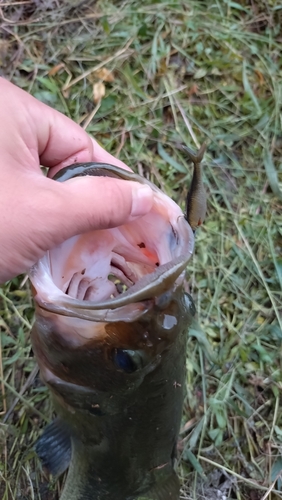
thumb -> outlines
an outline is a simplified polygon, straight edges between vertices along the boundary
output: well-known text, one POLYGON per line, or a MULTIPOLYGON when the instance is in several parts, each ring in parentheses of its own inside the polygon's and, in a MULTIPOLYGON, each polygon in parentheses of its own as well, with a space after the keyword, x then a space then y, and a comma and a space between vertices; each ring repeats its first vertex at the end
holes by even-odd
POLYGON ((114 227, 135 219, 149 212, 153 203, 153 192, 150 187, 135 182, 103 177, 85 177, 77 178, 61 183, 37 174, 26 173, 16 176, 16 188, 12 187, 3 192, 3 201, 0 221, 1 237, 0 272, 0 283, 5 281, 27 270, 44 255, 47 251, 73 236, 90 230, 114 227), (12 204, 13 199, 15 191, 17 195, 17 202, 12 204))
POLYGON ((72 236, 95 229, 104 229, 118 226, 144 215, 149 212, 152 207, 153 201, 153 192, 150 187, 136 182, 104 177, 94 177, 88 176, 68 180, 63 183, 58 183, 51 180, 54 189, 59 199, 59 207, 54 204, 48 206, 45 221, 45 227, 48 226, 49 242, 53 246, 61 243, 72 236))

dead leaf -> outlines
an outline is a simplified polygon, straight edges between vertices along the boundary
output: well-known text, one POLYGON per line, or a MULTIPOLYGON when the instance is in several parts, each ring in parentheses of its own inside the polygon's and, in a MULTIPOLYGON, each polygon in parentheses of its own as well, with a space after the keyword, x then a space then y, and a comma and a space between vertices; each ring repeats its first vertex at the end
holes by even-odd
POLYGON ((259 84, 262 85, 265 83, 265 80, 263 75, 259 70, 255 69, 255 72, 259 80, 259 84))
POLYGON ((106 88, 103 82, 102 81, 95 83, 93 86, 93 98, 95 103, 98 103, 105 95, 106 88))
POLYGON ((65 65, 66 64, 62 63, 62 62, 58 64, 49 70, 48 74, 49 76, 53 76, 57 74, 59 70, 63 68, 65 65))
POLYGON ((193 95, 198 95, 198 93, 199 89, 197 84, 195 83, 193 83, 193 84, 190 88, 188 92, 188 96, 191 97, 193 95))
POLYGON ((66 90, 62 90, 63 97, 66 99, 68 99, 70 95, 70 91, 68 89, 66 90))
POLYGON ((114 76, 112 72, 104 67, 96 71, 95 72, 94 74, 96 78, 98 78, 103 81, 108 82, 113 82, 114 80, 114 76))

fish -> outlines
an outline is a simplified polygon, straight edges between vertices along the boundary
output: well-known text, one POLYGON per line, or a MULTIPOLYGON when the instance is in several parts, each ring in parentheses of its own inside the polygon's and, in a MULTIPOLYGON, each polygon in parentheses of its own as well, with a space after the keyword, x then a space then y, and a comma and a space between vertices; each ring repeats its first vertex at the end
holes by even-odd
POLYGON ((203 179, 201 164, 206 149, 206 145, 204 142, 201 147, 196 153, 186 146, 182 146, 194 164, 194 170, 191 185, 187 195, 186 216, 189 223, 194 232, 199 226, 201 226, 205 218, 207 207, 206 195, 204 186, 203 179))
MULTIPOLYGON (((192 192, 191 206, 185 216, 175 202, 145 178, 112 165, 96 163, 73 164, 56 173, 55 180, 61 182, 79 176, 101 176, 133 181, 149 185, 153 192, 153 204, 149 214, 115 228, 95 230, 73 237, 47 252, 29 271, 35 306, 35 322, 31 332, 33 350, 40 369, 41 378, 50 390, 56 415, 55 420, 44 430, 35 447, 44 468, 55 477, 68 470, 67 477, 60 500, 178 500, 180 492, 180 482, 175 469, 177 458, 177 442, 181 421, 185 390, 186 343, 188 329, 195 315, 195 304, 185 285, 185 271, 194 250, 194 231, 189 222, 191 209, 197 219, 197 209, 192 192)), ((198 160, 188 152, 188 156, 198 165, 198 160)), ((199 211, 202 218, 202 199, 199 211)), ((195 181, 193 189, 200 189, 195 181)))

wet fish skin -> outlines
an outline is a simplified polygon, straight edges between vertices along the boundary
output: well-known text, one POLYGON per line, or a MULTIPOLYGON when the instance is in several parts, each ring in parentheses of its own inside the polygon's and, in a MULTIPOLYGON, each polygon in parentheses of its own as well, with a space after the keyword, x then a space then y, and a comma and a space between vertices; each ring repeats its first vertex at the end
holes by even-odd
POLYGON ((110 334, 107 344, 90 341, 78 348, 70 346, 58 333, 58 320, 55 314, 37 309, 37 320, 32 332, 32 343, 41 371, 42 377, 51 390, 56 411, 60 419, 66 423, 70 433, 72 445, 72 458, 67 480, 61 500, 135 500, 139 499, 158 500, 175 500, 179 498, 179 483, 174 468, 174 463, 185 389, 185 372, 187 328, 195 312, 192 299, 179 288, 167 307, 163 310, 156 306, 136 323, 110 323, 104 327, 110 334), (140 356, 139 367, 130 374, 116 366, 113 356, 118 350, 128 351, 134 347, 140 356), (172 328, 164 328, 167 315, 174 319, 172 328))
MULTIPOLYGON (((69 434, 72 456, 66 484, 60 500, 179 500, 179 481, 174 470, 177 440, 181 419, 185 387, 186 341, 187 331, 195 313, 194 305, 190 296, 184 292, 182 284, 175 286, 177 278, 186 266, 189 257, 181 256, 174 259, 175 267, 164 267, 164 274, 156 272, 145 277, 155 276, 155 285, 134 293, 122 294, 118 300, 125 301, 134 305, 136 300, 141 300, 144 306, 137 318, 132 321, 107 320, 107 314, 99 324, 105 335, 98 339, 89 335, 78 344, 71 343, 72 334, 80 336, 79 322, 91 332, 96 319, 97 310, 105 308, 107 304, 79 302, 75 307, 70 299, 66 304, 47 303, 36 296, 36 321, 31 334, 33 347, 40 369, 42 378, 50 389, 60 424, 56 431, 52 443, 52 428, 48 432, 48 438, 40 437, 41 449, 46 448, 45 461, 51 469, 62 471, 57 465, 59 457, 64 465, 70 452, 67 436, 57 439, 61 422, 69 434)), ((56 176, 59 181, 82 175, 105 175, 148 184, 158 191, 150 182, 132 173, 104 164, 77 164, 60 171, 56 176)), ((188 210, 188 218, 198 198, 193 194, 198 185, 197 181, 192 190, 192 204, 188 210)), ((113 313, 119 314, 119 307, 113 313)))
POLYGON ((158 190, 158 188, 145 178, 135 174, 134 172, 120 168, 110 164, 105 163, 88 162, 84 163, 76 163, 72 165, 66 167, 62 169, 55 175, 53 179, 59 182, 65 182, 65 181, 76 177, 87 176, 96 176, 100 177, 102 176, 116 178, 123 180, 128 180, 148 185, 152 188, 158 190))
POLYGON ((186 213, 186 218, 191 227, 194 231, 202 224, 205 218, 207 207, 206 194, 203 181, 201 162, 206 149, 205 142, 201 147, 196 153, 189 148, 185 146, 183 146, 186 151, 189 158, 194 164, 194 168, 192 180, 190 188, 188 192, 187 198, 186 213))

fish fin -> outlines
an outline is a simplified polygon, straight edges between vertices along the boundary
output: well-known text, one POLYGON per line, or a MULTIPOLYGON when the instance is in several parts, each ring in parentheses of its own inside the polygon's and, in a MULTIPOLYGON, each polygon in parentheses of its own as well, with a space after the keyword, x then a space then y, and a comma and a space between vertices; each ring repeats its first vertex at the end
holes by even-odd
POLYGON ((50 474, 54 476, 59 476, 68 468, 71 457, 71 439, 68 430, 63 422, 58 417, 44 429, 43 433, 37 441, 35 445, 35 450, 41 461, 43 466, 47 471, 50 474))
POLYGON ((199 150, 195 151, 197 152, 194 151, 188 147, 183 145, 183 149, 186 151, 189 158, 194 164, 198 164, 202 161, 204 154, 206 150, 206 143, 203 143, 199 150))
POLYGON ((180 485, 178 477, 174 470, 171 474, 163 478, 159 481, 156 476, 156 481, 153 487, 151 488, 145 493, 138 496, 136 500, 179 500, 180 490, 180 485))

